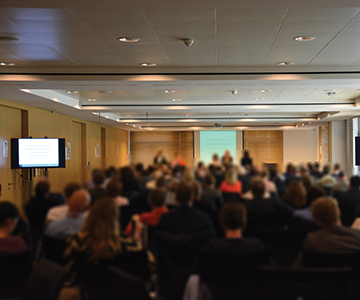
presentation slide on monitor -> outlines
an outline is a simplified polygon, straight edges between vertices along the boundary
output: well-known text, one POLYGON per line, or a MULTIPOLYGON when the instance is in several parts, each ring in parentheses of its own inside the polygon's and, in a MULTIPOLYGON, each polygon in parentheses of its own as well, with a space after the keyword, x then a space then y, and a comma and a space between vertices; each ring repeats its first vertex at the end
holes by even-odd
POLYGON ((58 139, 18 139, 19 145, 19 163, 20 167, 57 167, 59 166, 59 150, 58 139))
POLYGON ((220 160, 226 150, 229 150, 231 155, 235 160, 236 156, 236 131, 200 131, 200 160, 207 164, 211 162, 213 154, 218 154, 220 160))

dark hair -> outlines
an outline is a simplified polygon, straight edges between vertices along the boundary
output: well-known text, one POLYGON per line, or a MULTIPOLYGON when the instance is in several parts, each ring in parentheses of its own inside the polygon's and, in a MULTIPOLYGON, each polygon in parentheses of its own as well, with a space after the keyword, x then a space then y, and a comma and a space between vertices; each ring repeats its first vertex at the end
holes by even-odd
POLYGON ((338 175, 339 178, 341 178, 345 177, 345 172, 344 171, 340 171, 338 175))
POLYGON ((252 193, 254 197, 262 197, 264 195, 265 191, 265 185, 261 179, 259 178, 254 178, 251 183, 251 186, 250 186, 252 193))
POLYGON ((99 185, 103 184, 105 180, 105 176, 103 171, 100 169, 95 169, 92 174, 92 179, 95 185, 99 185))
POLYGON ((160 207, 164 205, 166 198, 166 194, 164 190, 162 189, 157 188, 150 191, 149 196, 149 201, 156 207, 160 207))
POLYGON ((307 204, 309 205, 315 200, 320 197, 326 196, 326 192, 325 191, 322 187, 318 186, 313 186, 309 188, 307 192, 307 204))
POLYGON ((177 202, 181 205, 188 205, 192 197, 192 189, 190 185, 188 183, 184 182, 180 182, 177 187, 176 194, 176 198, 177 202))
POLYGON ((106 188, 105 195, 109 197, 116 197, 120 195, 122 187, 122 183, 117 179, 113 179, 107 184, 106 188))
POLYGON ((216 182, 214 176, 212 174, 208 174, 204 177, 203 184, 204 186, 208 187, 216 184, 214 183, 216 182))
POLYGON ((143 163, 137 163, 135 166, 135 170, 140 173, 144 171, 144 167, 143 163))
POLYGON ((19 215, 18 209, 17 209, 15 205, 8 201, 2 201, 4 202, 0 202, 0 226, 2 226, 6 220, 10 218, 13 219, 17 218, 19 215))
POLYGON ((228 229, 233 230, 240 229, 244 229, 246 225, 247 220, 246 213, 246 208, 241 203, 233 202, 231 203, 225 203, 222 207, 220 213, 220 224, 223 229, 228 229))
POLYGON ((323 169, 323 173, 324 175, 328 175, 330 173, 330 169, 329 166, 324 166, 323 169))
POLYGON ((359 189, 360 183, 360 177, 358 176, 352 176, 350 179, 350 184, 352 188, 356 188, 359 189))
POLYGON ((166 181, 164 176, 160 176, 156 181, 156 186, 157 188, 164 187, 165 187, 165 185, 166 181))
POLYGON ((35 193, 37 197, 41 198, 45 198, 45 197, 49 192, 50 194, 50 185, 48 181, 42 181, 38 182, 35 189, 35 193))
POLYGON ((72 183, 67 184, 65 188, 64 189, 64 193, 66 198, 70 198, 74 192, 80 189, 81 189, 81 188, 80 184, 79 184, 75 182, 70 182, 72 183))

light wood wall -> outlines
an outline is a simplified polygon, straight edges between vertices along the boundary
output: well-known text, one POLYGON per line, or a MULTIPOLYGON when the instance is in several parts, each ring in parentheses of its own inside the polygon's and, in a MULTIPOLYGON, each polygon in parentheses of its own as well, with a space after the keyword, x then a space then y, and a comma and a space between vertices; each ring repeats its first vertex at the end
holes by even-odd
POLYGON ((194 135, 192 131, 151 131, 134 131, 130 133, 130 148, 131 162, 134 163, 142 162, 146 166, 153 163, 153 159, 158 149, 162 149, 166 158, 170 162, 174 157, 175 152, 179 151, 182 158, 184 159, 187 166, 192 166, 194 154, 193 152, 194 142, 194 135))
MULTIPOLYGON (((25 197, 28 197, 29 192, 25 191, 25 196, 21 196, 24 189, 19 183, 19 175, 10 166, 10 146, 8 158, 4 159, 2 153, 2 143, 6 140, 10 143, 10 138, 17 138, 21 137, 21 118, 22 112, 28 112, 28 135, 35 138, 46 137, 54 137, 65 138, 66 145, 69 141, 72 147, 75 142, 73 132, 73 123, 75 122, 81 125, 84 130, 83 145, 82 158, 83 164, 80 178, 71 166, 76 162, 73 159, 67 160, 65 169, 49 169, 48 175, 51 182, 51 187, 52 191, 62 193, 64 186, 71 181, 82 182, 90 178, 92 169, 97 168, 112 166, 119 167, 127 164, 128 132, 101 124, 87 121, 56 113, 24 105, 14 102, 0 99, 0 144, 1 148, 0 171, 0 183, 2 187, 2 194, 0 201, 5 200, 13 201, 20 209, 25 197), (104 157, 95 158, 95 149, 98 143, 101 148, 101 127, 106 133, 105 145, 106 147, 106 152, 104 157), (10 187, 7 183, 11 183, 10 187)), ((32 185, 35 185, 40 175, 34 178, 32 185)), ((40 169, 38 173, 42 173, 45 169, 40 169)), ((16 171, 20 174, 20 169, 16 171)), ((77 149, 71 149, 73 152, 77 149)))

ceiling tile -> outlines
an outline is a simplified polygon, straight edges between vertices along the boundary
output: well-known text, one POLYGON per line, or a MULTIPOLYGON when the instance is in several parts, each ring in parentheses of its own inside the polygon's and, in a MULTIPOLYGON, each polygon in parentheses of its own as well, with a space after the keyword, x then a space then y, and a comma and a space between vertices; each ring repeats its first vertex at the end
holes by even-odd
POLYGON ((60 52, 65 54, 80 53, 91 53, 100 55, 101 54, 107 54, 105 55, 112 53, 108 48, 99 42, 98 44, 91 44, 91 47, 87 44, 51 44, 52 47, 60 52))
POLYGON ((156 34, 166 34, 178 38, 190 38, 195 37, 195 35, 199 33, 202 34, 209 34, 215 32, 215 21, 152 21, 150 23, 156 34))
POLYGON ((5 43, 0 43, 0 49, 15 54, 15 55, 19 53, 53 53, 55 49, 47 45, 43 44, 37 44, 11 43, 3 44, 5 43))
POLYGON ((260 33, 265 35, 265 33, 274 34, 280 29, 281 21, 275 20, 265 20, 261 21, 255 20, 250 20, 236 21, 232 20, 228 21, 229 20, 219 21, 217 23, 218 33, 220 34, 224 33, 229 32, 233 33, 234 32, 249 34, 260 33))
POLYGON ((8 19, 15 20, 34 20, 38 21, 43 20, 51 21, 56 20, 70 20, 75 18, 70 14, 68 10, 64 9, 59 9, 37 8, 10 8, 0 7, 0 15, 1 15, 8 19))
POLYGON ((323 20, 334 20, 339 19, 348 20, 352 18, 359 11, 360 7, 332 7, 334 8, 328 7, 330 8, 294 8, 290 9, 287 18, 295 20, 323 20))
POLYGON ((266 20, 279 20, 281 21, 284 17, 288 9, 216 9, 216 16, 218 21, 225 20, 261 20, 259 21, 266 20))
MULTIPOLYGON (((98 20, 92 20, 90 21, 86 20, 82 22, 89 30, 95 34, 103 33, 106 34, 115 34, 114 38, 125 36, 131 36, 139 34, 151 34, 153 33, 150 27, 147 22, 143 21, 134 21, 112 20, 108 20, 104 21, 98 20)), ((101 38, 101 36, 98 37, 101 38)))
POLYGON ((74 16, 80 20, 102 21, 113 20, 134 21, 139 20, 137 21, 142 21, 146 20, 143 13, 140 9, 138 10, 134 10, 112 9, 89 9, 86 8, 82 9, 71 9, 70 11, 74 16))
POLYGON ((37 34, 38 33, 51 33, 55 35, 59 33, 88 33, 88 31, 80 22, 76 21, 66 20, 48 21, 26 20, 14 20, 14 23, 25 30, 25 31, 37 34))
POLYGON ((52 45, 53 44, 87 44, 87 45, 91 44, 95 44, 99 43, 99 41, 93 34, 89 33, 59 33, 55 34, 45 33, 38 33, 33 35, 35 39, 36 38, 40 40, 45 43, 52 45))
POLYGON ((215 20, 215 10, 171 10, 173 11, 165 10, 154 10, 150 11, 146 9, 144 12, 147 18, 150 22, 155 21, 182 21, 180 22, 187 21, 209 21, 215 20))
POLYGON ((7 20, 0 20, 0 31, 2 32, 11 34, 16 33, 26 33, 26 31, 21 28, 12 22, 11 22, 7 20))

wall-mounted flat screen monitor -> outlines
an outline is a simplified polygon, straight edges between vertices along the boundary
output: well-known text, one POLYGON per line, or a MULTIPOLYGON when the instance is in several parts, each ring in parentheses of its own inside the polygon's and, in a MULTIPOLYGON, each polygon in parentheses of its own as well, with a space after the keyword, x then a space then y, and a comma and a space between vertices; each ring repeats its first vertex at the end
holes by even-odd
POLYGON ((65 168, 65 138, 20 138, 18 139, 11 139, 11 169, 24 168, 65 168))

